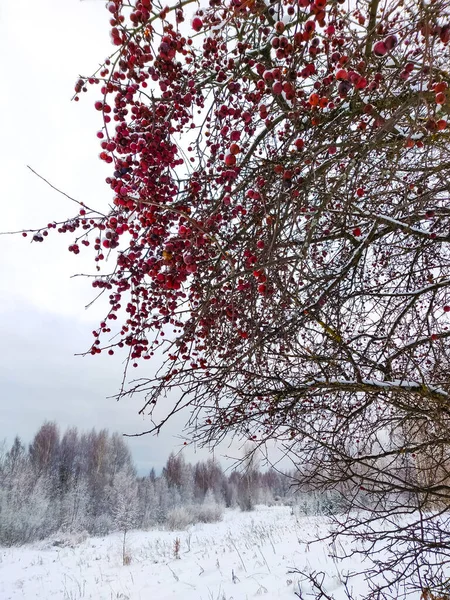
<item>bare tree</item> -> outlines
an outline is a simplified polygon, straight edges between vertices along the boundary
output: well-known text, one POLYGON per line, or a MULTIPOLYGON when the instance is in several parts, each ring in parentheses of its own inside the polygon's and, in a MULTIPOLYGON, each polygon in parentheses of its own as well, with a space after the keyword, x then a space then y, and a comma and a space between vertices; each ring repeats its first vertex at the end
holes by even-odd
POLYGON ((122 553, 122 561, 123 565, 128 565, 131 561, 131 554, 127 548, 126 540, 128 531, 136 526, 137 521, 138 501, 138 488, 135 473, 128 471, 120 471, 117 475, 114 487, 114 491, 112 499, 113 505, 114 522, 117 529, 123 532, 122 553))
POLYGON ((29 447, 29 455, 35 472, 38 477, 44 473, 48 474, 56 467, 56 458, 58 454, 60 439, 58 426, 53 422, 45 422, 38 431, 29 447))

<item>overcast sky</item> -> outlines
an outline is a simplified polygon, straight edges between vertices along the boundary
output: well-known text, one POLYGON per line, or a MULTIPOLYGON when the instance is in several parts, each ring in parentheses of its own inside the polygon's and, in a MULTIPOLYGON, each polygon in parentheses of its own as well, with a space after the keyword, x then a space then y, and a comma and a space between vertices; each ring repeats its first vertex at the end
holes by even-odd
MULTIPOLYGON (((108 14, 102 0, 3 0, 0 4, 0 51, 2 58, 0 107, 1 121, 0 144, 0 194, 2 202, 1 232, 38 227, 73 215, 76 209, 70 202, 49 188, 27 169, 27 164, 65 192, 91 206, 104 207, 110 199, 110 190, 104 181, 109 167, 98 159, 99 148, 96 133, 101 126, 100 114, 92 108, 97 96, 94 88, 77 103, 71 101, 74 85, 79 75, 89 75, 113 49, 109 39, 108 14)), ((105 313, 101 304, 85 310, 94 293, 88 279, 69 277, 81 271, 92 272, 93 255, 90 251, 76 257, 67 251, 72 236, 52 233, 45 243, 36 244, 17 236, 0 236, 0 438, 10 443, 17 433, 27 443, 44 420, 54 420, 64 429, 71 425, 84 430, 94 427, 129 433, 139 432, 149 428, 150 421, 137 415, 142 399, 118 402, 107 398, 117 391, 122 375, 124 357, 75 357, 76 353, 88 349, 92 341, 91 333, 105 313)), ((129 441, 139 472, 162 467, 170 451, 180 449, 181 441, 177 436, 183 421, 178 419, 158 438, 147 436, 129 441)), ((186 457, 193 462, 205 456, 189 450, 186 457)))

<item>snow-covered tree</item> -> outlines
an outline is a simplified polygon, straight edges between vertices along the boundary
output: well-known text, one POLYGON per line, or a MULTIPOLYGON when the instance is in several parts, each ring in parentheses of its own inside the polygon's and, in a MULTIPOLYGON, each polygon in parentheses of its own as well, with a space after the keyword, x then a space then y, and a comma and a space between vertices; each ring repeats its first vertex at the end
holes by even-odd
POLYGON ((130 470, 121 470, 115 475, 113 488, 111 496, 112 506, 112 511, 115 528, 123 532, 122 557, 123 564, 129 564, 130 557, 127 552, 126 543, 127 534, 130 529, 136 527, 138 515, 138 487, 135 473, 130 470))

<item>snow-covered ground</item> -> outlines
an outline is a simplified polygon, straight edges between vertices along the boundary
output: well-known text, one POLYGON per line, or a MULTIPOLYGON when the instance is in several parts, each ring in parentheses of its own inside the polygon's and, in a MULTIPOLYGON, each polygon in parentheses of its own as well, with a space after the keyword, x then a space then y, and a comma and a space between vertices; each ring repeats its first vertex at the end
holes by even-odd
POLYGON ((309 588, 293 570, 323 571, 326 575, 324 582, 326 589, 338 598, 345 596, 340 576, 352 565, 336 565, 329 556, 330 549, 326 543, 308 545, 317 534, 326 532, 326 520, 321 517, 300 517, 292 515, 289 507, 260 507, 253 512, 226 511, 223 522, 212 524, 198 524, 185 531, 132 531, 128 534, 127 550, 132 562, 124 567, 122 563, 122 535, 118 533, 101 538, 90 538, 72 547, 56 547, 51 540, 16 548, 0 548, 0 600, 47 600, 52 599, 75 600, 84 599, 107 600, 243 600, 262 597, 285 600, 298 598, 300 586, 306 597, 309 588), (176 538, 180 541, 179 558, 175 556, 176 538))

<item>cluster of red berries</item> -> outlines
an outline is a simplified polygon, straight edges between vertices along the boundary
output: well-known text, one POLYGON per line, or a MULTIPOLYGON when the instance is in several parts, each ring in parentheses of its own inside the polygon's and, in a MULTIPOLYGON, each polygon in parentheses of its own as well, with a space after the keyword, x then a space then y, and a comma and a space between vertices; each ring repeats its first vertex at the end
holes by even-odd
MULTIPOLYGON (((108 319, 114 321, 122 307, 127 314, 121 326, 118 345, 130 347, 133 361, 150 357, 168 330, 179 342, 172 354, 173 361, 190 361, 198 368, 209 368, 203 353, 213 347, 229 357, 247 343, 255 313, 268 320, 278 301, 286 311, 292 310, 286 290, 300 290, 302 285, 288 274, 288 249, 300 244, 301 235, 309 236, 311 259, 325 269, 329 254, 328 240, 339 239, 344 246, 362 245, 367 228, 361 218, 340 219, 341 198, 332 197, 324 210, 321 203, 322 187, 315 192, 315 180, 326 166, 336 178, 348 168, 354 156, 343 148, 369 147, 396 109, 382 109, 386 93, 399 97, 412 91, 424 52, 420 44, 410 49, 398 32, 405 18, 401 11, 392 16, 390 29, 376 32, 379 37, 367 54, 363 43, 354 44, 355 36, 363 36, 343 19, 338 3, 304 0, 277 7, 250 2, 210 0, 208 8, 198 9, 191 21, 192 35, 183 34, 184 3, 157 12, 149 0, 139 0, 129 8, 120 0, 109 2, 111 41, 118 49, 94 77, 78 79, 74 87, 77 96, 91 85, 100 85, 100 95, 93 107, 102 115, 102 130, 98 133, 101 160, 112 166, 107 182, 113 193, 111 213, 103 216, 83 208, 78 216, 57 228, 62 232, 82 231, 69 250, 76 254, 91 242, 86 238, 92 230, 97 264, 112 256, 118 263, 113 276, 97 277, 93 286, 111 291, 108 319), (383 66, 390 54, 399 64, 397 71, 383 66), (335 123, 340 114, 346 130, 336 134, 335 123), (123 306, 119 300, 126 293, 130 300, 123 306), (286 217, 286 207, 295 207, 290 217, 286 217)), ((356 203, 370 194, 371 184, 362 177, 341 192, 356 203)), ((439 81, 432 87, 438 107, 446 103, 448 82, 439 81)), ((447 122, 432 114, 425 129, 433 133, 444 130, 447 122)), ((100 334, 110 332, 105 322, 96 333, 93 354, 101 351, 100 334)), ((448 44, 448 26, 440 26, 440 43, 448 44)), ((409 149, 418 145, 405 133, 409 149)), ((48 231, 34 234, 39 242, 48 231)), ((310 303, 322 304, 312 293, 310 303)), ((405 116, 405 132, 411 124, 405 116)), ((366 18, 358 12, 359 24, 366 18)))

